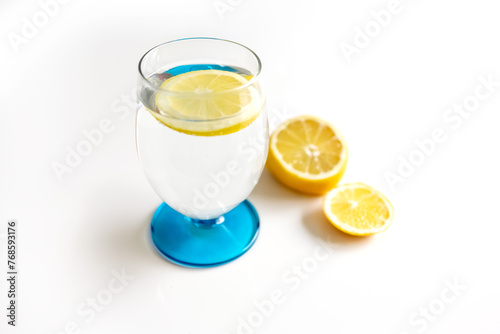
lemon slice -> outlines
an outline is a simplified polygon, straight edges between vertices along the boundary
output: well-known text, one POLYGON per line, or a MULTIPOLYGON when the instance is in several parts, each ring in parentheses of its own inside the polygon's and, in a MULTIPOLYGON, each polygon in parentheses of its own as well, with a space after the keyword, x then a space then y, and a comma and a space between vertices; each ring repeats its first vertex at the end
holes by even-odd
POLYGON ((219 70, 201 70, 184 73, 167 79, 161 86, 162 91, 158 92, 155 97, 157 112, 150 111, 155 118, 167 126, 181 132, 194 135, 207 136, 223 135, 239 131, 247 126, 257 118, 262 108, 263 100, 255 84, 239 88, 249 82, 248 78, 236 73, 219 70))
POLYGON ((300 192, 317 195, 324 194, 334 187, 344 174, 347 163, 347 146, 344 138, 331 124, 319 118, 312 116, 298 116, 282 123, 272 134, 270 140, 270 147, 267 168, 276 179, 285 185, 300 192))
POLYGON ((390 226, 393 216, 393 207, 387 198, 378 191, 362 183, 353 183, 339 186, 334 189, 325 196, 323 207, 326 216, 333 225, 342 231, 351 235, 364 236, 384 231, 390 226))

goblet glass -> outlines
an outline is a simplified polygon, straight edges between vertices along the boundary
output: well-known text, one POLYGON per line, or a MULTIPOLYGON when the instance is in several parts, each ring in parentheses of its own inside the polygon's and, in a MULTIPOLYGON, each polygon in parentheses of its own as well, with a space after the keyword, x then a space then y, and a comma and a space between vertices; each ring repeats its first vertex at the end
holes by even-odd
POLYGON ((136 129, 136 141, 139 158, 145 174, 150 184, 163 201, 156 211, 151 223, 152 240, 158 251, 169 260, 181 265, 193 267, 209 267, 226 263, 239 257, 253 245, 259 233, 259 217, 251 203, 246 199, 257 183, 264 167, 268 150, 268 123, 260 81, 261 63, 257 55, 247 47, 231 41, 211 38, 189 38, 164 43, 148 51, 139 62, 138 107, 136 129))

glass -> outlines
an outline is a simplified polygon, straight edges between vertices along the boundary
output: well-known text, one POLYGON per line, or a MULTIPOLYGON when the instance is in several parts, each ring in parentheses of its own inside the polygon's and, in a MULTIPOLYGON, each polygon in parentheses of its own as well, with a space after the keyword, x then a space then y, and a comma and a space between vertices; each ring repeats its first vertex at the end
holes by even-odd
POLYGON ((253 245, 259 233, 259 217, 251 203, 246 199, 257 183, 264 167, 268 150, 268 123, 260 81, 261 64, 257 55, 245 46, 230 41, 210 38, 192 38, 168 42, 155 47, 146 53, 139 63, 138 108, 136 130, 136 139, 138 154, 145 174, 152 187, 164 202, 157 209, 151 223, 151 232, 153 243, 161 254, 177 264, 193 267, 209 267, 226 263, 239 257, 253 245), (191 80, 198 80, 195 89, 191 80))

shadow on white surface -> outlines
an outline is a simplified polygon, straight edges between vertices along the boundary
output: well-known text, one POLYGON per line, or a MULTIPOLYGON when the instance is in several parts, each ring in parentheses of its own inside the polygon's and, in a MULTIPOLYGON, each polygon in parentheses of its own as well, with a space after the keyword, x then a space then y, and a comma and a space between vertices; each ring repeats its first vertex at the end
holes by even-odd
POLYGON ((287 203, 291 203, 291 201, 296 201, 302 198, 315 198, 314 196, 310 196, 298 193, 286 187, 278 182, 274 178, 265 168, 260 179, 250 196, 251 200, 257 202, 261 202, 265 201, 267 205, 273 205, 287 203))
MULTIPOLYGON (((143 217, 138 219, 135 215, 127 219, 130 221, 124 224, 124 228, 119 228, 120 224, 112 224, 115 228, 107 234, 104 241, 105 247, 103 256, 108 256, 112 258, 121 257, 137 273, 147 272, 151 270, 155 271, 159 268, 165 269, 169 271, 188 270, 199 270, 199 268, 191 268, 175 264, 163 256, 156 248, 153 243, 151 235, 151 220, 156 210, 156 206, 151 212, 144 213, 143 217)), ((211 268, 202 268, 206 270, 211 268)))
MULTIPOLYGON (((145 213, 143 218, 138 220, 136 217, 130 218, 134 222, 127 225, 132 227, 131 228, 125 229, 116 228, 118 229, 109 235, 110 240, 108 244, 110 248, 110 252, 116 252, 127 255, 127 258, 132 259, 140 265, 145 265, 154 259, 162 259, 161 255, 157 253, 152 242, 150 234, 150 223, 155 211, 151 212, 145 213)), ((118 226, 118 224, 114 224, 114 226, 118 226)))
POLYGON ((340 231, 336 228, 328 221, 320 207, 315 210, 305 213, 303 217, 303 223, 309 232, 319 239, 323 240, 325 242, 329 242, 339 246, 357 246, 366 245, 372 241, 372 237, 368 236, 366 237, 352 236, 340 231))
POLYGON ((90 191, 90 199, 98 197, 110 199, 99 202, 94 201, 87 204, 87 214, 84 220, 88 223, 79 231, 79 248, 87 252, 90 262, 104 268, 109 267, 118 268, 123 266, 131 270, 134 274, 138 275, 160 267, 169 270, 180 267, 166 260, 158 253, 151 240, 150 228, 151 220, 157 207, 160 202, 152 196, 145 195, 140 189, 124 189, 118 178, 90 191))
POLYGON ((366 245, 372 241, 373 237, 359 237, 346 234, 337 229, 328 221, 323 212, 322 207, 323 196, 314 196, 300 193, 288 188, 274 179, 274 177, 265 169, 261 178, 250 197, 251 201, 257 206, 258 211, 264 215, 270 209, 276 214, 283 210, 289 211, 298 209, 298 213, 302 214, 302 223, 306 230, 314 237, 338 246, 343 246, 366 245))

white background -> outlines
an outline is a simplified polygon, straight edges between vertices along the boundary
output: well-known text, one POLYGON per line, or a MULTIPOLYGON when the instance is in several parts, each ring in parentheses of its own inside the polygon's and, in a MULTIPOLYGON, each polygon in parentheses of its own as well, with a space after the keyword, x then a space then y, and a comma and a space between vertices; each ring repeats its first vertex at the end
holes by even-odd
POLYGON ((392 333, 500 333, 499 206, 500 87, 456 128, 442 119, 447 109, 474 93, 481 75, 500 81, 499 6, 492 0, 457 1, 401 0, 401 11, 347 63, 339 44, 353 42, 356 30, 373 20, 369 13, 387 8, 389 0, 326 1, 206 0, 165 1, 157 0, 73 0, 61 6, 56 14, 16 51, 7 37, 21 33, 24 17, 30 20, 42 9, 36 1, 1 0, 0 7, 0 218, 2 235, 0 299, 0 333, 63 333, 75 323, 81 333, 173 333, 208 334, 237 333, 238 326, 249 318, 262 322, 239 333, 392 333), (329 120, 342 131, 350 147, 350 162, 343 182, 365 182, 383 191, 392 201, 397 215, 389 231, 367 239, 346 236, 327 223, 321 211, 321 198, 299 195, 280 186, 266 171, 250 198, 261 215, 261 235, 252 249, 237 261, 218 268, 195 270, 172 265, 155 253, 148 241, 149 221, 161 201, 146 182, 136 155, 134 139, 134 109, 120 100, 129 97, 136 81, 138 60, 146 50, 164 41, 191 36, 221 37, 240 42, 257 51, 264 65, 269 109, 273 115, 314 114, 329 120), (7 219, 18 220, 19 246, 18 327, 6 326, 5 236, 7 219), (413 173, 391 190, 384 176, 386 172, 397 173, 398 156, 407 157, 416 149, 415 140, 429 138, 434 128, 442 128, 448 137, 413 173), (63 163, 69 147, 74 149, 84 138, 82 131, 96 129, 104 118, 112 121, 114 127, 83 161, 59 182, 52 163, 63 163), (75 311, 90 298, 103 297, 116 269, 135 278, 91 319, 75 311), (283 292, 285 300, 266 316, 260 316, 254 302, 268 299, 275 288, 283 292), (465 287, 454 300, 439 310, 441 293, 449 280, 465 287), (305 263, 310 272, 297 289, 287 279, 293 266, 305 263), (335 251, 315 267, 311 261, 321 239, 335 251), (415 324, 410 319, 425 319, 417 313, 431 305, 443 313, 415 324), (231 9, 219 14, 213 4, 229 3, 231 9), (120 106, 125 114, 113 113, 120 106))

